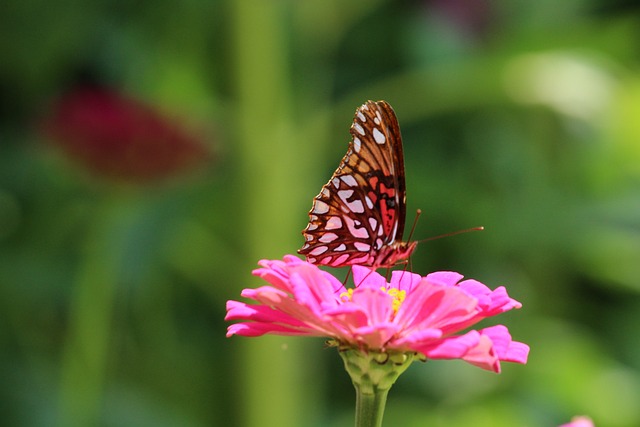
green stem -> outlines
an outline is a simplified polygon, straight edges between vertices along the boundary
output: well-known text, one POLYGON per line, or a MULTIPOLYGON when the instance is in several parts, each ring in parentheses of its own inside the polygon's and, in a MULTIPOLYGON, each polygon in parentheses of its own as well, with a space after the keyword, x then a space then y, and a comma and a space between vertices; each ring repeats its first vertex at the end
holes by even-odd
POLYGON ((397 379, 410 365, 416 356, 414 353, 393 353, 370 351, 364 351, 352 348, 342 348, 339 353, 344 362, 345 368, 350 376, 356 390, 356 412, 355 427, 381 427, 388 392, 397 379))
MULTIPOLYGON (((291 62, 287 41, 289 2, 246 0, 231 2, 230 27, 234 29, 234 76, 237 105, 236 116, 238 167, 236 210, 247 216, 241 220, 243 235, 239 237, 247 251, 248 265, 237 281, 244 287, 250 283, 247 272, 254 268, 257 259, 278 257, 298 246, 299 234, 293 233, 291 225, 301 220, 291 193, 299 181, 304 165, 297 153, 300 146, 300 134, 293 120, 291 62)), ((239 373, 236 383, 239 424, 245 427, 260 427, 267 424, 282 427, 295 427, 308 424, 315 417, 319 387, 308 387, 308 383, 317 384, 322 380, 308 368, 312 365, 306 346, 311 345, 301 340, 273 336, 243 342, 237 361, 239 373)))
POLYGON ((61 365, 60 403, 58 425, 68 427, 95 425, 99 424, 101 401, 105 383, 112 317, 120 260, 119 234, 115 230, 121 229, 122 200, 117 196, 106 196, 102 204, 96 207, 95 217, 83 248, 83 255, 70 299, 68 333, 63 351, 61 365))
POLYGON ((381 427, 387 396, 390 389, 375 389, 373 393, 368 393, 363 391, 362 388, 356 385, 356 410, 355 427, 381 427))

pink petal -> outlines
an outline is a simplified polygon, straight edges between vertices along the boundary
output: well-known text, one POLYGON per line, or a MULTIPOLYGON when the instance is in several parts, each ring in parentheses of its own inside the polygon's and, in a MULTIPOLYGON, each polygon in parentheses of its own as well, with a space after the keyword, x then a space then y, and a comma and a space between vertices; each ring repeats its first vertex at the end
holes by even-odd
POLYGON ((498 373, 501 371, 500 360, 496 353, 491 341, 486 335, 481 335, 477 345, 469 349, 469 351, 461 358, 465 361, 475 366, 498 373))
POLYGON ((388 286, 390 288, 394 288, 398 289, 402 291, 410 292, 422 279, 421 275, 415 274, 407 271, 401 270, 403 271, 393 271, 391 276, 391 280, 388 286))
POLYGON ((404 336, 393 341, 392 346, 403 349, 418 349, 429 345, 443 336, 442 331, 438 329, 419 329, 421 330, 416 330, 404 336))
POLYGON ((417 349, 416 350, 424 354, 429 358, 436 359, 448 359, 461 358, 467 354, 470 349, 478 345, 480 341, 480 334, 476 331, 471 331, 466 334, 460 336, 448 337, 433 343, 431 343, 425 347, 417 349))
POLYGON ((290 278, 290 285, 294 299, 300 304, 311 308, 314 312, 319 313, 324 307, 331 306, 337 306, 339 303, 339 295, 334 292, 333 285, 324 275, 322 271, 308 264, 302 265, 294 269, 290 278))
POLYGON ((527 363, 528 355, 530 349, 528 345, 519 342, 513 341, 511 336, 506 327, 502 325, 497 325, 495 326, 486 328, 481 330, 480 333, 490 338, 493 344, 494 349, 500 360, 510 362, 525 364, 527 363))
POLYGON ((389 341, 398 331, 398 326, 390 322, 385 324, 378 324, 355 329, 351 331, 351 332, 355 338, 355 342, 366 345, 368 348, 377 349, 383 349, 389 341))
POLYGON ((368 318, 367 313, 363 312, 362 308, 349 302, 335 308, 324 311, 323 315, 326 320, 326 322, 347 330, 350 330, 355 328, 364 326, 368 324, 368 318))
POLYGON ((477 301, 455 287, 449 287, 433 284, 424 278, 407 297, 397 312, 396 322, 410 330, 416 328, 441 328, 452 322, 462 322, 475 314, 475 308, 477 301))
POLYGON ((252 274, 263 279, 279 290, 290 292, 288 280, 288 273, 285 269, 284 263, 280 261, 272 261, 262 260, 258 263, 266 268, 261 268, 253 270, 252 274))
POLYGON ((440 271, 438 272, 433 272, 424 277, 431 282, 441 284, 448 286, 455 286, 464 276, 456 272, 446 271, 440 271))
POLYGON ((500 368, 499 361, 492 349, 492 344, 489 338, 480 334, 476 331, 471 331, 464 335, 446 338, 435 344, 419 350, 429 358, 434 359, 454 359, 459 358, 464 360, 469 363, 484 369, 499 372, 500 368))
MULTIPOLYGON (((253 274, 265 280, 275 287, 286 292, 291 292, 289 280, 292 272, 296 271, 297 267, 311 265, 292 255, 285 255, 284 261, 276 260, 262 260, 257 263, 264 268, 254 269, 253 274)), ((338 294, 345 291, 342 283, 330 274, 321 270, 317 269, 317 273, 329 281, 334 292, 338 294)))
POLYGON ((287 315, 278 310, 275 310, 269 307, 258 305, 250 305, 245 303, 234 301, 227 301, 227 315, 225 316, 225 320, 250 320, 255 322, 268 323, 274 323, 287 324, 296 327, 305 327, 306 325, 297 318, 287 315))
POLYGON ((389 321, 394 313, 392 303, 393 305, 393 297, 381 290, 376 288, 363 287, 359 287, 354 290, 351 299, 352 303, 362 308, 362 311, 368 315, 369 324, 375 324, 389 321))
POLYGON ((238 323, 230 325, 228 328, 226 336, 229 337, 235 335, 250 337, 254 337, 261 336, 265 334, 290 335, 319 336, 323 336, 323 333, 310 330, 305 331, 276 324, 269 324, 253 322, 251 323, 238 323))
POLYGON ((326 323, 323 318, 323 313, 317 309, 319 307, 303 305, 283 292, 271 287, 267 286, 251 290, 246 288, 242 293, 243 296, 253 299, 267 306, 272 307, 284 316, 280 321, 285 322, 290 318, 298 319, 316 330, 323 331, 331 336, 334 331, 332 325, 326 323))
MULTIPOLYGON (((256 329, 259 335, 266 333, 297 335, 332 336, 339 336, 340 332, 336 332, 334 328, 328 327, 320 321, 312 316, 308 315, 302 315, 292 316, 281 311, 273 309, 269 307, 257 305, 250 305, 230 300, 227 304, 227 313, 226 320, 250 320, 254 323, 244 323, 242 330, 253 334, 256 329), (299 319, 308 319, 304 322, 299 319)), ((235 331, 235 329, 229 329, 229 331, 235 331)))
POLYGON ((354 265, 353 267, 352 265, 353 279, 356 287, 366 286, 376 288, 386 288, 386 279, 378 273, 370 268, 354 265))
POLYGON ((266 305, 272 306, 276 306, 280 305, 284 301, 289 300, 290 298, 289 294, 285 292, 274 287, 267 286, 263 286, 258 288, 252 289, 244 289, 241 293, 242 297, 254 300, 266 305))
POLYGON ((594 427, 594 423, 593 422, 589 417, 583 416, 577 416, 573 418, 572 418, 571 422, 560 426, 558 427, 594 427))
POLYGON ((471 295, 478 299, 481 310, 486 317, 491 316, 516 308, 520 308, 521 304, 517 301, 509 297, 504 287, 499 287, 492 291, 485 285, 475 280, 467 280, 460 282, 459 287, 471 295))

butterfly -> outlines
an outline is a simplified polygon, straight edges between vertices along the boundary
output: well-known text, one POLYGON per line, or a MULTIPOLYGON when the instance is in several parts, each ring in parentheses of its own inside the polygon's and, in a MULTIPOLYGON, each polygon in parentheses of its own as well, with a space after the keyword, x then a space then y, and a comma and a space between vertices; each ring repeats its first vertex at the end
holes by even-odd
POLYGON ((406 261, 416 247, 417 242, 403 242, 402 237, 404 228, 406 196, 403 151, 401 136, 397 118, 391 106, 385 101, 368 101, 356 110, 350 132, 352 137, 347 152, 331 178, 314 199, 309 215, 310 221, 302 233, 306 241, 298 253, 305 255, 309 263, 334 267, 357 265, 368 266, 373 269, 388 268, 406 261))

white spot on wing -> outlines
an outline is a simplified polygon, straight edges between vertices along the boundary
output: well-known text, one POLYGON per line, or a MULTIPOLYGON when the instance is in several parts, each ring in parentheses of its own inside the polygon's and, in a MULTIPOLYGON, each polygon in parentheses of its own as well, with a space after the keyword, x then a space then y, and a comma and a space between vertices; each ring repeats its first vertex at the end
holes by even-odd
POLYGON ((320 200, 316 200, 314 204, 314 206, 312 212, 316 214, 324 214, 328 212, 329 210, 329 205, 324 202, 320 200))
POLYGON ((358 185, 356 179, 351 175, 342 175, 341 178, 344 183, 351 187, 357 186, 358 185))
POLYGON ((348 254, 343 254, 336 258, 332 264, 338 266, 338 265, 342 265, 344 262, 348 260, 349 256, 348 254))
POLYGON ((370 249, 370 245, 365 243, 359 242, 354 242, 354 246, 360 251, 364 252, 368 252, 370 249))
POLYGON ((361 146, 361 142, 359 138, 355 137, 353 140, 354 149, 356 153, 359 153, 360 151, 361 146))
POLYGON ((329 247, 325 246, 320 246, 318 247, 317 247, 310 252, 311 255, 319 255, 327 251, 329 247))
POLYGON ((381 145, 385 143, 386 141, 385 135, 377 129, 378 128, 374 128, 373 134, 374 140, 375 140, 377 144, 381 145))
POLYGON ((308 231, 313 231, 317 229, 318 227, 318 225, 314 223, 312 223, 308 225, 307 230, 308 231))
POLYGON ((394 225, 394 226, 391 236, 392 234, 393 238, 390 242, 391 243, 395 242, 396 238, 397 230, 398 226, 398 222, 396 221, 394 225))
POLYGON ((369 209, 373 209, 373 203, 371 199, 367 196, 365 196, 365 201, 369 209))
POLYGON ((347 204, 353 213, 363 213, 364 211, 364 207, 361 200, 355 200, 355 201, 348 203, 347 204))
POLYGON ((369 223, 372 229, 375 230, 377 226, 377 220, 375 218, 371 217, 369 219, 369 223))
POLYGON ((340 182, 338 178, 337 177, 332 179, 332 182, 335 188, 338 189, 340 185, 340 182))
POLYGON ((376 117, 374 118, 374 122, 379 125, 381 122, 381 116, 379 112, 380 111, 376 111, 376 117))
POLYGON ((323 190, 322 188, 321 193, 324 197, 329 198, 330 194, 329 190, 325 187, 323 187, 323 190))
POLYGON ((337 239, 338 237, 339 236, 334 233, 324 233, 319 239, 320 242, 325 243, 329 243, 337 239))
POLYGON ((359 119, 363 122, 366 122, 366 117, 362 112, 358 111, 357 115, 359 119))
POLYGON ((365 239, 369 238, 369 235, 365 227, 360 227, 358 229, 351 218, 345 217, 345 221, 349 230, 349 231, 354 237, 359 238, 365 239))
POLYGON ((346 250, 346 246, 343 242, 343 244, 341 244, 334 249, 335 252, 341 252, 346 250))
POLYGON ((342 191, 338 191, 338 194, 341 199, 346 203, 348 204, 348 203, 347 199, 353 195, 354 191, 355 190, 340 190, 342 191))
POLYGON ((351 259, 351 264, 370 264, 371 262, 372 257, 371 257, 367 254, 363 255, 363 256, 351 259))
POLYGON ((327 230, 331 230, 338 229, 342 228, 342 222, 341 218, 336 216, 331 216, 333 217, 330 217, 326 224, 325 229, 327 230))
POLYGON ((361 125, 355 122, 353 126, 358 133, 363 136, 365 135, 365 132, 361 125))

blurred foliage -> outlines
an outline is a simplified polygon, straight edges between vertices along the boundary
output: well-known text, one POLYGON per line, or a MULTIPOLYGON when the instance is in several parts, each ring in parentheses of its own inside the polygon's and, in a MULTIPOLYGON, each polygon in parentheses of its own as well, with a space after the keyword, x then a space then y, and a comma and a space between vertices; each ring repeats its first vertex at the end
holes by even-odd
MULTIPOLYGON (((599 427, 640 426, 640 337, 640 126, 640 8, 632 1, 576 0, 564 1, 449 0, 340 2, 336 0, 161 1, 9 1, 0 6, 0 413, 2 425, 59 426, 347 426, 353 423, 354 392, 336 354, 318 340, 284 337, 225 339, 224 301, 239 298, 239 289, 260 285, 249 273, 259 258, 278 258, 299 248, 311 201, 343 156, 354 109, 367 99, 390 101, 399 117, 404 138, 410 224, 416 208, 424 210, 413 237, 419 239, 482 224, 486 231, 421 243, 411 263, 416 273, 452 269, 492 286, 505 285, 524 308, 504 317, 515 339, 532 345, 528 366, 507 366, 496 376, 457 362, 429 362, 411 367, 390 393, 385 425, 422 426, 554 426, 578 414, 589 414, 599 427), (132 127, 172 129, 196 139, 208 156, 188 169, 168 170, 144 182, 103 174, 81 158, 65 156, 66 138, 52 138, 42 127, 70 92, 89 85, 126 95, 152 112, 132 127)), ((180 145, 162 144, 162 151, 151 148, 147 131, 116 134, 133 147, 127 165, 180 156, 180 145)), ((98 154, 118 163, 108 149, 98 154)))

